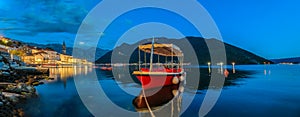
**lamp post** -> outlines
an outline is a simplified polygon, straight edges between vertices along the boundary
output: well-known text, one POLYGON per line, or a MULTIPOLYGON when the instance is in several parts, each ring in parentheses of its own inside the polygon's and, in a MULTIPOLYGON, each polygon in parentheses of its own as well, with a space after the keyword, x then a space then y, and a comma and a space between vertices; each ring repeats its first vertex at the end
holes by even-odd
POLYGON ((221 74, 223 74, 223 64, 225 63, 221 62, 220 63, 221 69, 220 67, 221 71, 221 74))
POLYGON ((234 74, 235 72, 235 62, 232 62, 232 68, 234 74))

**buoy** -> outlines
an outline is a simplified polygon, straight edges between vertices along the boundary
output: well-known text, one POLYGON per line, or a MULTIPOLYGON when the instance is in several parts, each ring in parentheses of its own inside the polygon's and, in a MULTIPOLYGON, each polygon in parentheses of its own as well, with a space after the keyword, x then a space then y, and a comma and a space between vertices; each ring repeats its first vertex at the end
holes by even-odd
POLYGON ((179 80, 177 76, 175 76, 174 78, 173 76, 172 83, 174 84, 178 84, 179 82, 179 80))
POLYGON ((226 78, 227 78, 229 74, 228 70, 226 69, 225 68, 224 75, 226 78))
POLYGON ((181 86, 180 85, 179 90, 181 93, 184 92, 184 88, 185 87, 181 86))
POLYGON ((184 81, 185 79, 185 78, 182 74, 180 77, 180 81, 184 81))
POLYGON ((172 93, 175 98, 178 94, 178 90, 172 90, 172 93))

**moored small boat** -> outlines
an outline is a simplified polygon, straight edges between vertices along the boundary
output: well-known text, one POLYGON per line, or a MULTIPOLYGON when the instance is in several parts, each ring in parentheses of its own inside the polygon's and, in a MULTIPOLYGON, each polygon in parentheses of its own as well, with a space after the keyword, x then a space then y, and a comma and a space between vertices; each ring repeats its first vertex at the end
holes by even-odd
POLYGON ((111 71, 112 69, 112 67, 110 66, 104 66, 100 67, 101 70, 106 71, 111 71))
POLYGON ((141 83, 143 88, 147 89, 171 85, 175 85, 180 83, 180 82, 184 80, 184 75, 185 73, 183 67, 183 54, 181 50, 176 46, 172 44, 154 44, 154 40, 153 38, 152 43, 153 44, 140 45, 138 49, 139 49, 139 70, 133 72, 133 73, 141 83), (145 68, 141 68, 140 59, 140 51, 142 51, 145 53, 149 53, 151 54, 150 59, 150 65, 148 69, 146 65, 145 64, 145 68), (155 54, 159 56, 162 56, 171 58, 171 59, 170 63, 160 63, 155 69, 153 66, 153 54, 155 54), (174 61, 174 57, 178 58, 177 62, 174 61))

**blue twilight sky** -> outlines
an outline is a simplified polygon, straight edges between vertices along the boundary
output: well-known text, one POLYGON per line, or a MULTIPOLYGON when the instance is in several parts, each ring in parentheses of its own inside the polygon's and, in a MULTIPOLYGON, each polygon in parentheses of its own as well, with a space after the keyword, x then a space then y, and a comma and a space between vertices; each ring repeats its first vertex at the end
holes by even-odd
MULTIPOLYGON (((229 43, 252 52, 266 58, 283 58, 300 56, 300 28, 300 0, 236 0, 198 0, 207 10, 215 21, 222 35, 225 42, 229 43)), ((10 0, 0 0, 0 34, 12 38, 26 42, 47 43, 61 43, 65 40, 68 46, 72 46, 75 38, 76 33, 82 21, 88 13, 100 0, 18 0, 14 1, 10 0)), ((117 18, 107 29, 103 34, 104 41, 98 46, 105 48, 110 49, 114 46, 116 40, 121 37, 124 32, 141 23, 150 22, 158 22, 167 24, 177 29, 185 36, 201 36, 189 22, 173 13, 159 9, 150 9, 140 9, 129 12, 117 18)), ((183 38, 179 35, 175 34, 171 31, 156 36, 162 36, 176 38, 183 38)), ((98 21, 105 21, 105 17, 100 17, 98 21)), ((102 12, 108 12, 104 8, 102 12)), ((195 10, 190 13, 197 13, 195 10)))

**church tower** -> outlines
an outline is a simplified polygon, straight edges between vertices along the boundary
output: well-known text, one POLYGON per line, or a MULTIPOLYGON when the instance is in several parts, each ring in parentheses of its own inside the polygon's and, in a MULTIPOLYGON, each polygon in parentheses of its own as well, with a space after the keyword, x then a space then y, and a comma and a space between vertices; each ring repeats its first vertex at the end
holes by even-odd
POLYGON ((65 54, 66 56, 66 48, 65 41, 63 41, 62 50, 62 54, 65 54))

